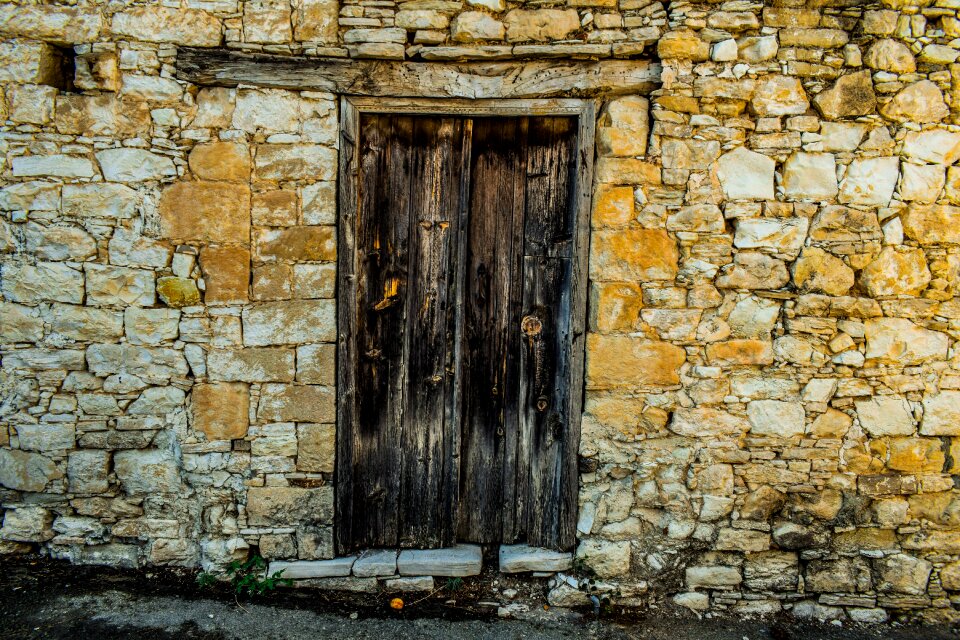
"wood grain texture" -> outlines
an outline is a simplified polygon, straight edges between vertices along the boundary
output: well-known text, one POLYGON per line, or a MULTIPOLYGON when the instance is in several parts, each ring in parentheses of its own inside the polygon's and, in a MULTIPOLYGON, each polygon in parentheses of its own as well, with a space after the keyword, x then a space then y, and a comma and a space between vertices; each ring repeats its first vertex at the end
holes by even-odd
POLYGON ((340 59, 246 53, 225 49, 206 49, 179 47, 176 65, 177 78, 202 86, 236 86, 240 84, 279 88, 320 90, 338 94, 365 96, 460 98, 584 97, 602 95, 648 94, 660 85, 660 64, 642 60, 565 61, 545 60, 446 63, 340 59))

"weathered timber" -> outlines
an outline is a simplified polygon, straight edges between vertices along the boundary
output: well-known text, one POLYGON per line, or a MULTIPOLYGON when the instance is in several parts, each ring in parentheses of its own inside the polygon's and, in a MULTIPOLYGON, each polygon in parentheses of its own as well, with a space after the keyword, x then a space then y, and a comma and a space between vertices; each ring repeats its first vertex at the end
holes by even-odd
POLYGON ((661 70, 660 64, 644 60, 578 60, 563 62, 551 60, 459 62, 455 63, 354 60, 246 53, 223 49, 204 49, 180 47, 176 61, 177 78, 202 86, 236 86, 240 84, 279 88, 319 90, 339 94, 363 96, 479 99, 549 97, 586 97, 604 95, 647 94, 659 86, 661 70))

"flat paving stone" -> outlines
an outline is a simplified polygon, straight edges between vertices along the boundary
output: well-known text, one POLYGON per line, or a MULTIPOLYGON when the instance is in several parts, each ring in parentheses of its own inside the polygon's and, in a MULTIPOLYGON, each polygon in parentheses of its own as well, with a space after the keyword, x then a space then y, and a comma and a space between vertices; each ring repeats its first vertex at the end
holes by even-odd
POLYGON ((402 592, 433 591, 434 587, 434 578, 431 576, 403 576, 388 579, 384 581, 384 586, 387 591, 394 592, 398 591, 402 592))
POLYGON ((519 545, 501 545, 499 549, 499 570, 503 573, 538 572, 555 572, 569 570, 572 566, 572 553, 564 552, 518 544, 519 545))
POLYGON ((362 577, 393 576, 397 571, 397 556, 398 554, 396 550, 370 550, 362 552, 353 565, 352 571, 355 576, 362 577))
POLYGON ((398 570, 401 575, 412 576, 433 576, 456 577, 478 575, 482 568, 482 552, 480 547, 476 545, 461 545, 450 548, 423 550, 402 550, 399 555, 398 562, 398 570))
POLYGON ((283 570, 282 578, 291 579, 304 579, 349 576, 357 556, 348 556, 329 560, 311 561, 300 560, 296 561, 274 561, 269 564, 268 573, 272 576, 275 572, 283 570))

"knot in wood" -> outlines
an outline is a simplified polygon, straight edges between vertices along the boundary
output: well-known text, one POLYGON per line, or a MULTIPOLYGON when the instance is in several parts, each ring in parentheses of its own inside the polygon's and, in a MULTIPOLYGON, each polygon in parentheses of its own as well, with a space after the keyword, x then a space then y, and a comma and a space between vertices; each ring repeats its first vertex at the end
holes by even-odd
POLYGON ((542 322, 536 316, 528 315, 523 318, 521 322, 521 329, 524 334, 529 337, 533 337, 539 335, 542 330, 542 322))

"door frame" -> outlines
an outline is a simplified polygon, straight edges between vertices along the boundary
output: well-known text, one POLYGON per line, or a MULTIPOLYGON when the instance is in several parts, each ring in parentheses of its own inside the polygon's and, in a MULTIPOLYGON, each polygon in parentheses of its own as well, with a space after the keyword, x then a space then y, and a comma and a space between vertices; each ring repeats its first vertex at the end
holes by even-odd
POLYGON ((574 195, 575 220, 571 282, 570 356, 571 386, 568 402, 569 436, 574 445, 568 448, 563 462, 565 491, 559 511, 563 545, 572 547, 575 543, 578 508, 579 476, 577 460, 580 438, 584 385, 590 227, 597 101, 592 99, 498 99, 388 98, 341 95, 340 100, 340 120, 337 219, 337 319, 336 380, 337 410, 334 485, 335 504, 334 533, 336 552, 341 554, 340 529, 342 509, 340 483, 351 481, 352 452, 345 438, 343 426, 354 422, 355 393, 353 363, 358 362, 354 351, 357 262, 355 233, 359 205, 358 201, 360 117, 364 113, 421 115, 426 116, 570 116, 578 118, 576 184, 574 195))

